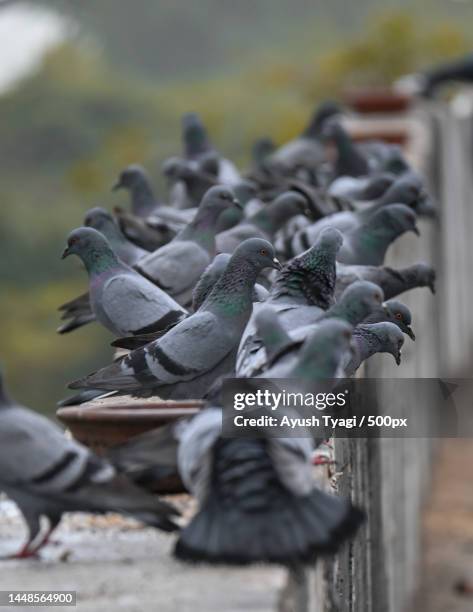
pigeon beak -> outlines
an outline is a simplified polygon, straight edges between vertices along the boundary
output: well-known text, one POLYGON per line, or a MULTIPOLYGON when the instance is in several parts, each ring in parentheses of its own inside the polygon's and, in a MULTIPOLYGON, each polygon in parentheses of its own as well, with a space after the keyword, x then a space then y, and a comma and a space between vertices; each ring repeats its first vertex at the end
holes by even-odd
POLYGON ((70 247, 66 247, 63 252, 61 258, 61 259, 65 259, 67 257, 71 254, 69 248, 70 247))
POLYGON ((401 363, 401 352, 399 349, 399 351, 395 357, 396 364, 399 366, 401 363))
POLYGON ((122 188, 123 186, 121 180, 119 180, 112 186, 111 191, 116 191, 122 188))
POLYGON ((275 257, 272 261, 273 261, 273 266, 271 266, 277 270, 281 270, 282 269, 282 265, 279 260, 275 257))
POLYGON ((386 302, 383 302, 381 306, 382 309, 385 314, 385 315, 389 316, 389 310, 387 305, 386 302))
POLYGON ((243 210, 243 207, 239 200, 236 198, 233 199, 233 204, 238 208, 241 210, 243 210))
POLYGON ((420 236, 420 232, 417 226, 414 226, 412 229, 413 233, 414 233, 418 236, 420 236))
POLYGON ((406 326, 406 332, 409 337, 414 341, 416 340, 416 337, 414 332, 410 326, 406 326))

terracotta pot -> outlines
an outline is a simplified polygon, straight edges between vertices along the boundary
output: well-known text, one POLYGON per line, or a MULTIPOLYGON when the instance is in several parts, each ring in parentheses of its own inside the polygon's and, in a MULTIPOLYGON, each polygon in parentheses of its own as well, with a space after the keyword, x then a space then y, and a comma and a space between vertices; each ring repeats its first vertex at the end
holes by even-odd
MULTIPOLYGON (((111 397, 104 400, 97 400, 78 406, 62 408, 57 411, 57 416, 70 431, 74 438, 85 445, 98 454, 104 454, 110 447, 125 442, 134 436, 167 424, 183 417, 193 416, 202 408, 203 402, 198 400, 182 401, 143 400, 116 398, 111 397)), ((182 492, 184 488, 179 478, 170 478, 161 481, 156 485, 155 490, 162 493, 169 493, 182 492)))

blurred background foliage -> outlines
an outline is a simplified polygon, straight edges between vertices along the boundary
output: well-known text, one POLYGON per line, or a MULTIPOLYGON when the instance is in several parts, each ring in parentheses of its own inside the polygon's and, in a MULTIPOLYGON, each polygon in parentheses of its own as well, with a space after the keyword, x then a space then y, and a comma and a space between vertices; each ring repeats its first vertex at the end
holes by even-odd
POLYGON ((136 0, 132 3, 113 0, 70 2, 53 0, 42 3, 63 13, 68 18, 68 39, 45 55, 38 69, 0 96, 0 279, 0 321, 1 359, 7 367, 10 384, 19 399, 49 413, 64 392, 65 382, 106 363, 112 353, 107 345, 110 335, 94 324, 62 338, 54 334, 58 321, 57 305, 83 291, 87 280, 79 262, 59 259, 68 231, 79 225, 86 210, 95 205, 126 204, 126 195, 109 191, 121 167, 137 161, 146 165, 161 195, 165 195, 159 167, 166 157, 179 152, 180 114, 191 110, 201 113, 217 147, 244 169, 253 140, 268 134, 278 143, 295 136, 319 99, 341 96, 345 86, 387 84, 398 76, 469 50, 472 38, 459 15, 445 9, 445 3, 417 3, 417 17, 411 3, 396 1, 392 6, 411 6, 409 11, 389 10, 390 2, 379 12, 379 3, 369 0, 353 3, 342 0, 321 3, 304 0, 242 0, 238 2, 203 0, 196 2, 136 0))

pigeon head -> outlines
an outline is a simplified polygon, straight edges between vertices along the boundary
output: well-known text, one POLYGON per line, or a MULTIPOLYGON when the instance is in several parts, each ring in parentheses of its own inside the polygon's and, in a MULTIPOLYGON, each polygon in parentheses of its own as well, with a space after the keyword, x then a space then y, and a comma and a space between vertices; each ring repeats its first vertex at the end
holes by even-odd
POLYGON ((338 302, 328 311, 327 316, 341 318, 347 321, 354 326, 360 323, 369 316, 372 312, 381 307, 384 297, 382 289, 377 285, 368 281, 356 281, 349 285, 342 294, 338 302))
POLYGON ((171 157, 164 161, 162 168, 162 173, 170 182, 174 182, 191 178, 195 172, 186 160, 178 157, 171 157))
POLYGON ((336 255, 340 249, 343 243, 343 236, 341 232, 337 229, 333 227, 329 226, 322 231, 315 245, 323 249, 324 252, 336 255))
POLYGON ((346 352, 350 350, 352 328, 350 324, 341 320, 332 319, 320 322, 304 343, 298 355, 297 363, 290 376, 311 380, 334 378, 340 363, 346 352))
POLYGON ((255 322, 257 331, 262 340, 265 347, 266 355, 268 362, 270 361, 286 347, 294 343, 281 324, 277 312, 272 308, 268 307, 264 307, 255 315, 255 322))
POLYGON ((369 326, 370 333, 375 335, 380 344, 380 352, 390 353, 394 358, 397 364, 400 365, 401 361, 401 352, 404 342, 404 336, 402 331, 394 324, 390 322, 379 322, 369 326))
POLYGON ((420 233, 416 223, 417 219, 416 213, 410 208, 403 204, 391 204, 376 212, 372 217, 372 226, 377 228, 383 233, 390 235, 400 235, 403 233, 411 231, 420 236, 420 233))
MULTIPOLYGON (((370 178, 359 199, 371 201, 379 198, 385 194, 393 184, 395 179, 394 175, 389 173, 383 173, 370 178)), ((398 197, 395 201, 396 202, 402 201, 398 197)))
POLYGON ((91 227, 101 232, 108 229, 111 225, 116 226, 115 222, 111 214, 105 209, 101 207, 95 207, 88 210, 84 218, 84 227, 91 227))
POLYGON ((272 139, 268 137, 263 137, 258 139, 253 143, 251 155, 253 160, 256 164, 260 164, 264 162, 275 150, 276 146, 272 139))
POLYGON ((250 221, 268 234, 273 235, 288 221, 295 216, 303 214, 305 215, 309 214, 309 210, 306 197, 295 191, 288 191, 281 194, 273 201, 250 218, 250 221))
POLYGON ((81 258, 89 272, 94 272, 99 273, 109 268, 118 261, 108 241, 103 234, 93 228, 87 227, 81 227, 72 231, 67 238, 67 246, 62 255, 63 259, 73 254, 81 258))
POLYGON ((281 270, 281 265, 276 256, 273 246, 266 240, 258 238, 251 238, 242 242, 235 250, 231 259, 239 259, 244 261, 260 271, 266 268, 273 268, 277 270, 281 270))
POLYGON ((117 181, 112 187, 112 191, 124 188, 123 189, 133 190, 133 189, 149 182, 147 174, 145 170, 141 165, 134 164, 125 168, 120 174, 117 181))
POLYGON ((340 122, 335 119, 329 119, 324 122, 323 128, 321 134, 321 139, 324 144, 329 145, 331 144, 340 145, 351 140, 347 132, 340 122))
POLYGON ((319 136, 327 120, 332 119, 341 114, 341 108, 339 104, 333 101, 328 100, 323 102, 316 108, 308 125, 303 135, 307 137, 312 137, 314 138, 319 136))
POLYGON ((253 182, 249 180, 241 180, 233 186, 236 196, 240 203, 244 206, 251 200, 255 198, 258 192, 257 185, 253 182))
POLYGON ((226 186, 219 186, 212 186, 205 194, 199 207, 199 212, 209 210, 217 211, 222 211, 232 206, 236 206, 239 208, 243 208, 236 197, 233 189, 226 186))
POLYGON ((415 334, 411 327, 412 317, 410 310, 407 306, 396 300, 389 300, 383 303, 383 308, 389 321, 393 322, 399 329, 410 337, 415 342, 415 334))
POLYGON ((386 191, 381 201, 385 204, 403 203, 416 211, 419 206, 427 201, 429 197, 421 180, 418 176, 413 173, 409 173, 398 178, 386 191))
POLYGON ((206 152, 210 149, 210 145, 205 127, 201 119, 197 113, 185 113, 182 118, 182 135, 184 148, 186 156, 190 157, 202 154, 206 152))
POLYGON ((296 191, 287 191, 276 198, 270 206, 278 209, 287 216, 288 219, 300 214, 307 215, 310 213, 307 202, 307 198, 302 194, 296 191))

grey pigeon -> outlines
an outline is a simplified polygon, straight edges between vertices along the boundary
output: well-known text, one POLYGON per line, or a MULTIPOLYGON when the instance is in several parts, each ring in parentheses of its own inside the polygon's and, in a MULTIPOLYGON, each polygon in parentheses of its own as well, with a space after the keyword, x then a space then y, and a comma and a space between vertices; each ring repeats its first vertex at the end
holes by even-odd
POLYGON ((321 138, 326 147, 332 147, 335 151, 335 160, 333 166, 333 177, 348 176, 357 177, 370 175, 370 168, 369 161, 359 149, 343 126, 338 122, 333 119, 324 123, 321 138))
POLYGON ((174 553, 180 560, 238 565, 265 562, 294 566, 304 563, 313 563, 319 555, 335 552, 347 538, 352 537, 363 520, 363 513, 352 505, 348 499, 327 494, 316 487, 313 477, 311 460, 313 444, 309 437, 291 438, 276 438, 263 431, 263 437, 256 439, 241 438, 231 439, 222 438, 222 410, 217 408, 209 408, 196 416, 182 434, 178 454, 179 470, 184 482, 200 503, 198 512, 180 534, 174 553))
POLYGON ((364 361, 376 353, 390 353, 395 359, 399 366, 401 359, 401 351, 404 341, 404 337, 402 332, 399 327, 390 322, 380 322, 371 324, 361 324, 353 331, 352 341, 356 349, 350 356, 344 366, 346 375, 348 377, 353 375, 364 361))
POLYGON ((225 373, 218 367, 228 359, 230 371, 234 366, 234 353, 252 310, 252 291, 258 275, 263 268, 280 268, 272 247, 266 240, 250 239, 239 246, 234 253, 225 271, 198 311, 174 327, 159 339, 142 348, 135 350, 121 360, 85 378, 71 384, 69 388, 93 388, 136 392, 156 388, 161 397, 166 392, 165 386, 171 387, 177 383, 184 382, 188 393, 192 395, 194 385, 210 385, 214 381, 212 372, 225 373), (197 380, 207 374, 205 384, 197 380), (189 385, 188 381, 195 381, 189 385))
POLYGON ((277 197, 273 202, 266 206, 254 215, 232 228, 218 234, 216 238, 217 250, 220 252, 232 253, 237 246, 243 241, 249 238, 256 237, 267 239, 272 241, 277 231, 283 227, 291 218, 297 215, 303 214, 308 211, 306 198, 302 194, 295 192, 287 192, 277 197))
MULTIPOLYGON (((297 326, 297 319, 291 321, 291 325, 287 325, 284 315, 284 310, 277 311, 279 324, 290 336, 293 341, 299 344, 305 340, 306 336, 314 330, 314 324, 329 319, 336 319, 344 321, 354 327, 360 323, 375 310, 379 308, 383 301, 383 292, 378 286, 366 281, 360 281, 350 285, 342 295, 339 301, 331 306, 327 311, 319 310, 312 319, 299 317, 300 324, 297 326)), ((236 371, 239 376, 253 376, 265 366, 266 358, 263 342, 257 331, 255 321, 257 314, 252 318, 253 324, 251 330, 246 330, 239 347, 236 365, 236 371)), ((268 301, 258 309, 257 313, 268 305, 274 306, 268 301)))
POLYGON ((351 231, 344 234, 344 243, 337 256, 339 262, 347 264, 370 265, 382 265, 388 248, 394 240, 407 231, 411 231, 419 235, 419 231, 416 224, 416 214, 412 209, 402 204, 391 204, 381 209, 372 215, 366 223, 351 231))
POLYGON ((338 228, 342 233, 350 232, 367 223, 373 215, 391 204, 404 204, 415 210, 422 209, 426 206, 431 206, 427 203, 429 197, 418 177, 412 174, 400 177, 389 186, 383 194, 375 201, 366 205, 358 206, 353 210, 348 210, 329 215, 302 229, 292 238, 291 246, 293 253, 300 253, 314 243, 321 231, 329 226, 338 228))
POLYGON ((117 472, 111 463, 97 456, 79 443, 66 437, 61 429, 48 419, 14 402, 7 394, 0 375, 0 490, 5 492, 18 506, 22 513, 29 529, 28 541, 14 557, 23 558, 34 556, 48 540, 51 533, 58 524, 64 513, 75 511, 97 513, 118 512, 130 515, 148 524, 170 532, 178 528, 171 518, 179 513, 169 504, 160 500, 134 485, 126 476, 117 472), (40 520, 42 516, 47 517, 49 526, 45 534, 41 533, 40 520))
POLYGON ((407 306, 396 300, 388 300, 379 308, 373 311, 363 322, 365 324, 386 321, 394 323, 399 329, 410 337, 415 342, 415 334, 411 327, 412 317, 410 310, 407 306))
POLYGON ((133 214, 139 217, 146 218, 159 208, 160 203, 155 196, 148 176, 144 168, 137 164, 133 164, 124 169, 120 174, 115 184, 113 185, 112 190, 125 189, 130 192, 131 200, 131 210, 133 214))
POLYGON ((346 265, 337 263, 337 278, 335 290, 335 297, 337 300, 349 284, 357 280, 368 280, 380 286, 383 290, 386 299, 390 299, 397 296, 402 293, 418 287, 426 287, 430 288, 431 292, 435 294, 435 270, 427 264, 423 263, 418 263, 402 269, 397 270, 386 266, 346 265))
MULTIPOLYGON (((200 161, 205 155, 216 152, 209 140, 206 129, 200 117, 197 113, 190 112, 183 115, 182 122, 182 132, 183 148, 185 157, 191 160, 200 161)), ((234 164, 228 159, 219 156, 218 167, 218 179, 220 183, 232 186, 240 180, 240 175, 234 164)))
POLYGON ((120 336, 162 330, 182 319, 187 315, 186 310, 164 292, 117 258, 106 238, 99 232, 91 228, 78 228, 69 234, 66 248, 62 258, 75 254, 81 258, 89 275, 89 286, 90 306, 97 320, 114 334, 120 336))
POLYGON ((316 108, 308 125, 300 136, 277 149, 271 156, 271 161, 284 164, 286 167, 293 168, 300 166, 314 168, 318 166, 324 159, 324 154, 320 139, 322 130, 328 119, 332 119, 341 112, 339 105, 330 101, 326 101, 316 108))
MULTIPOLYGON (((197 311, 210 293, 216 283, 222 275, 231 259, 231 255, 227 253, 221 253, 215 257, 206 269, 195 287, 193 292, 192 303, 192 310, 197 311)), ((253 293, 253 302, 257 301, 261 302, 268 298, 269 293, 262 285, 256 284, 253 293)))
POLYGON ((331 183, 328 189, 328 193, 333 197, 360 202, 369 202, 377 199, 381 197, 393 183, 396 179, 395 175, 387 173, 381 173, 372 176, 364 177, 356 177, 344 176, 340 177, 331 183))
POLYGON ((242 180, 233 187, 236 197, 240 203, 242 208, 241 209, 235 208, 224 211, 219 217, 217 229, 218 233, 222 232, 233 227, 242 221, 246 217, 252 217, 248 213, 249 208, 255 208, 255 213, 264 206, 261 201, 257 198, 257 188, 255 184, 248 180, 242 180))
POLYGON ((135 267, 138 271, 158 285, 181 304, 186 305, 191 302, 194 287, 207 266, 216 254, 215 235, 217 222, 220 214, 231 206, 240 206, 232 190, 227 187, 217 186, 209 189, 201 203, 196 217, 167 245, 141 259, 135 267))
POLYGON ((126 264, 132 266, 142 257, 147 254, 147 251, 137 246, 128 240, 123 234, 110 213, 103 208, 96 207, 88 210, 84 218, 84 226, 95 229, 104 235, 107 239, 118 258, 126 264))

